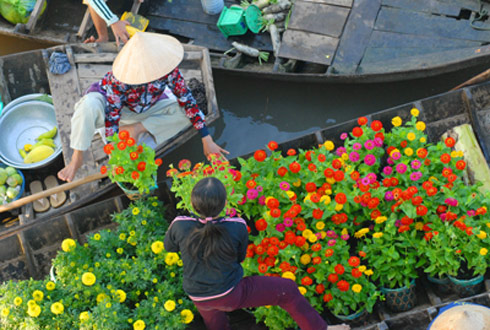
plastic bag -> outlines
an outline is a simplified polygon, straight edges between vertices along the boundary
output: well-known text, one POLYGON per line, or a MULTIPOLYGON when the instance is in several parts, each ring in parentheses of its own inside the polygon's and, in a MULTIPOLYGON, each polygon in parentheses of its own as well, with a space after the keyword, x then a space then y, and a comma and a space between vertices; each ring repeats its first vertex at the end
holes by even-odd
MULTIPOLYGON (((13 24, 21 23, 26 24, 27 23, 36 3, 36 0, 0 0, 0 14, 8 21, 13 24)), ((46 5, 46 1, 44 1, 41 11, 41 13, 45 11, 46 5)))

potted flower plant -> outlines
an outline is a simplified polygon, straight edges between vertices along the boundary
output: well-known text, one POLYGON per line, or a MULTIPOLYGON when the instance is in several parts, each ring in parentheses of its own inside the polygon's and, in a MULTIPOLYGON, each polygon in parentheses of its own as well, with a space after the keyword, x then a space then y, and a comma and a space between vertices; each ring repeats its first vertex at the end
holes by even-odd
POLYGON ((107 138, 109 143, 104 146, 104 152, 110 157, 107 165, 101 166, 101 174, 107 173, 112 182, 116 182, 131 199, 137 198, 144 193, 149 193, 152 189, 156 188, 156 175, 158 167, 163 163, 161 159, 155 159, 155 151, 150 147, 143 143, 139 144, 129 135, 128 131, 123 130, 107 138))

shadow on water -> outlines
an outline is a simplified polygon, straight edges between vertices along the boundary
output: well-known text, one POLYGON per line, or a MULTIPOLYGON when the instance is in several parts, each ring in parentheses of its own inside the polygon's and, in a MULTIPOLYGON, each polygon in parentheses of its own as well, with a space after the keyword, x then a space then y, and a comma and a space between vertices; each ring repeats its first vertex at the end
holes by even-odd
MULTIPOLYGON (((445 92, 472 77, 486 70, 488 67, 480 67, 455 73, 402 82, 369 84, 318 84, 254 79, 249 77, 241 77, 221 72, 213 72, 221 117, 208 128, 215 141, 230 152, 229 159, 246 154, 263 147, 271 140, 283 142, 347 120, 405 103, 445 92)), ((164 169, 171 163, 176 164, 181 158, 187 158, 194 162, 203 161, 202 145, 199 137, 195 137, 178 149, 164 158, 164 169)))

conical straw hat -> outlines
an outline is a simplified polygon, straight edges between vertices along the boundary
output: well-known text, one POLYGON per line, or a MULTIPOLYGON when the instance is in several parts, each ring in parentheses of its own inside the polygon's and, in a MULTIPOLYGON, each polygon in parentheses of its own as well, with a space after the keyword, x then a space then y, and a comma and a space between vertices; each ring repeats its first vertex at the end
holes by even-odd
POLYGON ((137 32, 124 46, 119 53, 113 63, 112 67, 115 78, 124 83, 134 85, 148 83, 160 78, 169 73, 176 68, 183 58, 184 52, 183 47, 177 39, 168 35, 146 32, 137 32))
POLYGON ((450 308, 437 316, 429 330, 490 330, 490 308, 481 305, 473 304, 465 304, 450 308))

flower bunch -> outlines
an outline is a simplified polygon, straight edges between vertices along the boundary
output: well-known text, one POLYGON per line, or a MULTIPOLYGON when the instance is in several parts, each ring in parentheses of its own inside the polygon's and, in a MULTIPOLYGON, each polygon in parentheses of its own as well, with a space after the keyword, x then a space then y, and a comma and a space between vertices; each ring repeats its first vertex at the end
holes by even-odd
POLYGON ((135 187, 141 193, 148 193, 155 185, 157 169, 162 163, 162 159, 155 159, 155 151, 150 147, 143 143, 139 144, 130 136, 128 131, 123 130, 107 138, 111 143, 104 145, 104 151, 110 158, 107 166, 103 165, 100 170, 102 174, 107 173, 112 182, 127 183, 135 187))

